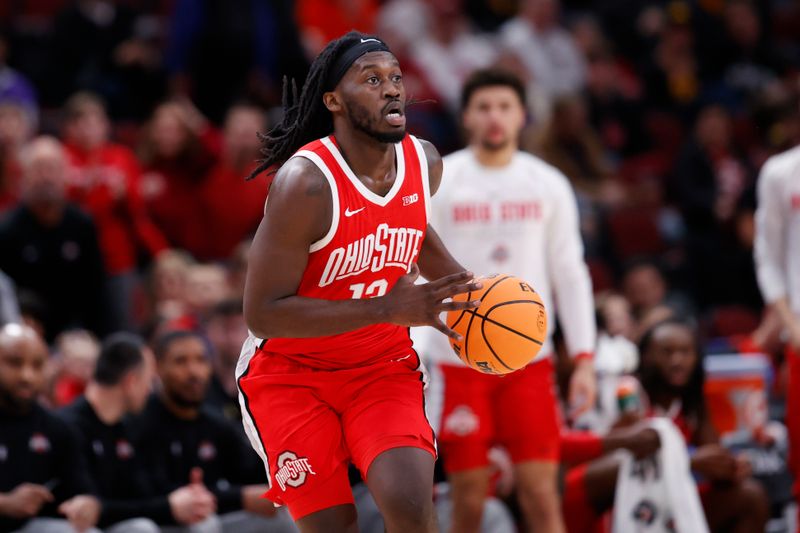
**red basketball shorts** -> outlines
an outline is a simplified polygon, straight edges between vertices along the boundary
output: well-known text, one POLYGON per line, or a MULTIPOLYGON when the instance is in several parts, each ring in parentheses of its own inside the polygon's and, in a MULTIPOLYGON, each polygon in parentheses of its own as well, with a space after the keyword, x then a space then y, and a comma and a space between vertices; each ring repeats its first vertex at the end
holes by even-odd
POLYGON ((553 367, 550 357, 522 369, 502 377, 480 373, 467 367, 452 365, 440 365, 443 390, 443 406, 439 431, 439 439, 445 471, 449 473, 482 467, 488 465, 487 454, 490 448, 497 444, 504 446, 515 463, 530 461, 559 462, 559 434, 560 425, 553 380, 553 367))
POLYGON ((789 466, 795 480, 793 490, 796 501, 800 502, 800 352, 789 348, 786 351, 786 358, 788 369, 788 378, 786 400, 786 423, 789 441, 789 466))
POLYGON ((413 353, 405 358, 358 368, 331 371, 314 369, 278 354, 255 350, 249 360, 244 352, 237 371, 245 429, 252 444, 267 466, 270 487, 265 496, 279 505, 286 505, 295 520, 328 507, 354 503, 348 477, 348 465, 351 461, 366 478, 372 461, 382 452, 399 447, 419 447, 436 456, 435 437, 424 411, 423 375, 418 357, 413 353))

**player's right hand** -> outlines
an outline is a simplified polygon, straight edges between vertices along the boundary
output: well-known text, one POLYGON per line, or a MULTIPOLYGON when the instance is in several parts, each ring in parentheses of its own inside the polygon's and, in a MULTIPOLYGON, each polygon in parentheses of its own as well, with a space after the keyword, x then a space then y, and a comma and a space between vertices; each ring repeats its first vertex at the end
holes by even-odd
POLYGON ((14 518, 29 518, 37 515, 44 504, 54 500, 52 493, 45 486, 29 483, 23 483, 3 496, 0 514, 14 518))
POLYGON ((478 308, 479 300, 458 302, 448 300, 457 295, 481 289, 482 284, 473 280, 472 272, 463 272, 449 275, 425 284, 415 284, 419 274, 419 267, 414 263, 409 273, 400 278, 389 293, 383 297, 389 322, 405 326, 415 326, 430 325, 452 338, 461 341, 461 336, 446 325, 439 316, 443 312, 478 308))

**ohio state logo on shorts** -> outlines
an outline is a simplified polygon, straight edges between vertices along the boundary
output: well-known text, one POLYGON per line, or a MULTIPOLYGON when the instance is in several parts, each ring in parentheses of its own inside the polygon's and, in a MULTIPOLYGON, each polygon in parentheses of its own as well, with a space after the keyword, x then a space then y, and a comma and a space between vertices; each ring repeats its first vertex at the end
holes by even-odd
POLYGON ((297 454, 291 451, 284 451, 278 456, 277 463, 278 469, 274 476, 280 487, 284 492, 287 485, 294 488, 299 487, 304 484, 308 473, 316 475, 309 463, 308 457, 298 457, 297 454))

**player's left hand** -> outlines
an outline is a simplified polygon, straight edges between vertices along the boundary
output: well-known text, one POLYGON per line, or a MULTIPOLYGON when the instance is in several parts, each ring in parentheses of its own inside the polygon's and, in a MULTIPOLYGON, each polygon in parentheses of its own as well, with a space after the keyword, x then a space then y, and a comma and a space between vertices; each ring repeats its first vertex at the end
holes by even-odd
POLYGON ((593 363, 590 359, 581 359, 576 365, 570 378, 568 402, 570 418, 574 420, 594 407, 596 398, 596 378, 594 370, 593 363))
POLYGON ((58 509, 78 532, 83 532, 95 526, 98 522, 101 510, 101 503, 96 497, 89 495, 77 495, 61 504, 58 509))

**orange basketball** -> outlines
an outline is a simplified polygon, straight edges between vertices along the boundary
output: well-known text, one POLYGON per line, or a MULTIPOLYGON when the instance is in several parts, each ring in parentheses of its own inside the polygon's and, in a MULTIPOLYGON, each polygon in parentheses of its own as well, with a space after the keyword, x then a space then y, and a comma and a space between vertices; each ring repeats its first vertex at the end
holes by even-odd
POLYGON ((474 369, 487 374, 506 374, 522 368, 536 358, 545 340, 547 331, 547 315, 540 297, 527 282, 510 275, 494 275, 476 279, 484 284, 481 290, 458 295, 452 299, 456 301, 480 300, 479 308, 461 311, 452 311, 447 314, 447 325, 464 337, 460 342, 450 338, 451 347, 463 362, 474 369))

